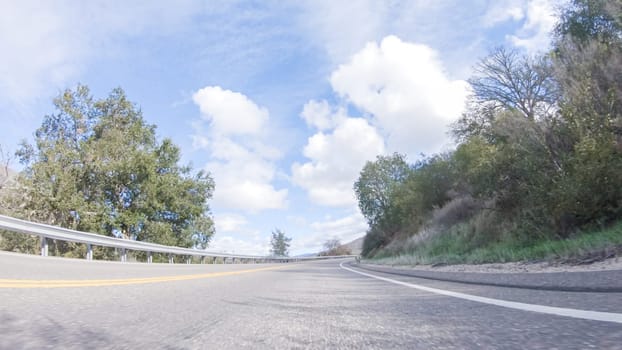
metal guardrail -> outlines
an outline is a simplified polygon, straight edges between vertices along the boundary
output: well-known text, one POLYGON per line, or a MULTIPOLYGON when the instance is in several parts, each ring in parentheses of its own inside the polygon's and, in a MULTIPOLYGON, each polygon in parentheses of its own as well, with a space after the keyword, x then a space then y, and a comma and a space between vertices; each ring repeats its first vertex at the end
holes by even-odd
POLYGON ((152 253, 159 253, 168 254, 169 263, 174 263, 174 256, 177 255, 202 257, 200 262, 204 262, 205 258, 212 258, 213 263, 220 257, 225 264, 229 258, 233 262, 290 262, 351 257, 356 256, 328 256, 306 257, 285 257, 263 256, 231 254, 214 252, 203 250, 169 246, 145 242, 116 238, 93 233, 78 231, 45 224, 37 223, 0 215, 0 228, 9 231, 31 235, 39 235, 41 244, 40 253, 43 257, 48 255, 48 246, 47 239, 59 240, 86 244, 88 250, 85 257, 88 261, 93 259, 93 246, 111 247, 121 249, 120 261, 127 262, 127 250, 148 252, 147 262, 152 263, 152 253))

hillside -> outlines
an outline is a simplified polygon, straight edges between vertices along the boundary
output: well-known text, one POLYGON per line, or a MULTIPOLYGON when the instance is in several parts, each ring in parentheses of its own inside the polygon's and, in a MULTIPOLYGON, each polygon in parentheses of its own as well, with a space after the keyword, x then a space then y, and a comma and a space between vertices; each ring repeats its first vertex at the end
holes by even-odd
POLYGON ((596 6, 594 2, 576 1, 559 13, 559 21, 552 35, 551 50, 534 56, 511 48, 497 47, 477 62, 469 79, 472 91, 463 113, 450 127, 450 133, 456 143, 456 148, 408 161, 406 154, 381 155, 365 164, 354 186, 360 210, 370 225, 363 244, 362 255, 372 259, 394 258, 416 263, 444 264, 567 259, 584 263, 619 254, 622 220, 622 81, 613 78, 622 68, 622 7, 596 6), (581 27, 591 23, 600 23, 594 27, 581 27))
POLYGON ((360 255, 362 251, 364 236, 342 245, 343 246, 349 249, 353 255, 360 255))

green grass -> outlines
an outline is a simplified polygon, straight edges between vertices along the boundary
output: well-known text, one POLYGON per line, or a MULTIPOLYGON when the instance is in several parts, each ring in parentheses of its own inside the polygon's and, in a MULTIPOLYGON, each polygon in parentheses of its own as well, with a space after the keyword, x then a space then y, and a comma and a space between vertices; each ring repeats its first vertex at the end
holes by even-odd
POLYGON ((435 264, 474 264, 508 262, 526 261, 577 260, 606 255, 611 252, 621 253, 622 249, 622 221, 609 228, 592 231, 587 231, 576 234, 570 238, 561 240, 542 239, 535 241, 520 241, 507 238, 497 242, 486 244, 481 244, 481 239, 475 239, 465 232, 466 228, 459 225, 415 246, 395 254, 384 251, 380 251, 376 256, 368 261, 381 264, 402 265, 435 264))

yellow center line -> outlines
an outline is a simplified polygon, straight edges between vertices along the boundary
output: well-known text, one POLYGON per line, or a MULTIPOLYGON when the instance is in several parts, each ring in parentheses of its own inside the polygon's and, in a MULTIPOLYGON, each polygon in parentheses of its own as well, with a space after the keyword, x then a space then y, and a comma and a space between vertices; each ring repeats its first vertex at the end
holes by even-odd
POLYGON ((284 268, 287 266, 276 266, 261 268, 233 271, 217 272, 200 274, 165 276, 138 278, 116 279, 75 280, 34 280, 12 279, 0 279, 0 288, 56 288, 79 287, 96 287, 105 286, 128 285, 154 283, 191 280, 203 279, 210 278, 243 274, 255 272, 272 270, 284 268))

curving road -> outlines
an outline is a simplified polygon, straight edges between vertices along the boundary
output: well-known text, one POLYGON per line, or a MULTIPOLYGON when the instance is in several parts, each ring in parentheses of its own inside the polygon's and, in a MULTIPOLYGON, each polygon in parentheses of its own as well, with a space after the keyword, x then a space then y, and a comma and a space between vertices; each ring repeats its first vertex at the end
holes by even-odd
POLYGON ((622 293, 559 292, 474 285, 429 280, 362 270, 343 261, 322 261, 292 264, 196 265, 139 264, 72 260, 0 253, 0 349, 121 349, 142 348, 167 349, 452 349, 622 349, 622 293), (553 307, 528 311, 507 305, 535 305, 553 307), (543 310, 561 310, 571 316, 540 312, 543 310), (595 316, 603 316, 606 320, 593 320, 595 316))

